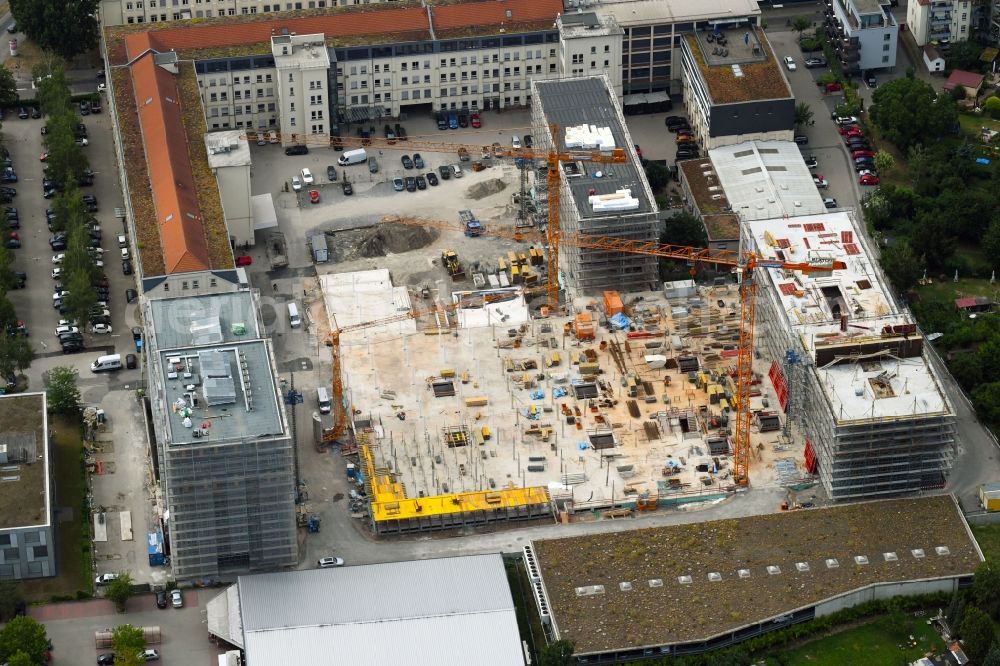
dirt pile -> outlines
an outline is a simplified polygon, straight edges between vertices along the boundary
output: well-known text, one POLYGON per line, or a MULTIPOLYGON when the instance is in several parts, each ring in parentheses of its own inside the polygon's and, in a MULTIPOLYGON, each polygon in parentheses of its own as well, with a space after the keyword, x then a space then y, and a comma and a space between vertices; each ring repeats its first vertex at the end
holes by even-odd
POLYGON ((357 246, 357 255, 368 258, 383 256, 390 254, 401 253, 425 247, 434 242, 439 234, 435 231, 421 227, 385 224, 381 224, 367 231, 357 246))
POLYGON ((495 178, 473 184, 466 189, 466 196, 474 200, 480 200, 484 198, 503 191, 507 185, 501 179, 495 178))

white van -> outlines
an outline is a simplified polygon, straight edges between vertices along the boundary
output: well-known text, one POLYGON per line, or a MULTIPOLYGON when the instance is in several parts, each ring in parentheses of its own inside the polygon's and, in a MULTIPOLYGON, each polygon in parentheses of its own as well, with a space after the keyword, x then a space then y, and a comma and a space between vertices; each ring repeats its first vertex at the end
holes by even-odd
POLYGON ((122 365, 121 356, 120 354, 116 354, 112 355, 106 355, 98 357, 91 365, 91 371, 96 373, 121 369, 122 365))
POLYGON ((346 151, 345 151, 338 160, 338 164, 341 166, 346 166, 364 163, 367 162, 368 157, 365 149, 362 148, 346 151))
POLYGON ((301 324, 301 319, 298 311, 297 304, 293 302, 287 305, 289 321, 292 328, 298 328, 301 324))
POLYGON ((317 398, 319 410, 321 414, 327 414, 331 412, 331 403, 328 391, 325 387, 319 387, 317 390, 317 398))

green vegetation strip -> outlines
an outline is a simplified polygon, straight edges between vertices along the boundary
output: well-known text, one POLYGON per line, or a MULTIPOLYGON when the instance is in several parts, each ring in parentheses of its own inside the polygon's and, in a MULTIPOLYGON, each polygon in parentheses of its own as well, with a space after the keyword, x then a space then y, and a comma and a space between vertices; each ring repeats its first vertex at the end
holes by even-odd
POLYGON ((912 614, 906 615, 900 613, 881 617, 872 622, 819 639, 785 653, 787 660, 783 662, 789 666, 842 666, 846 664, 857 666, 882 666, 890 664, 909 664, 929 652, 936 652, 945 647, 944 642, 926 622, 927 613, 916 617, 912 614))

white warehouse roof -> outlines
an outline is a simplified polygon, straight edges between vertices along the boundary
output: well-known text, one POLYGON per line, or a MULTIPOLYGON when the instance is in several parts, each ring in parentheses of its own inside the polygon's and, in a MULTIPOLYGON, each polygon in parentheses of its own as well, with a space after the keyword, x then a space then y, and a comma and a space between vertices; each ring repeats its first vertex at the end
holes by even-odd
POLYGON ((524 666, 515 611, 501 556, 494 554, 242 576, 235 583, 237 601, 226 591, 208 603, 209 629, 221 635, 241 633, 247 666, 274 666, 288 664, 349 664, 353 666, 382 666, 397 663, 422 664, 441 666, 524 666), (236 601, 239 613, 233 613, 232 602, 236 601), (213 628, 217 621, 230 627, 213 628))
POLYGON ((823 199, 796 143, 784 141, 753 141, 709 150, 709 157, 734 213, 740 214, 743 220, 763 220, 791 216, 823 214, 825 210, 823 199))

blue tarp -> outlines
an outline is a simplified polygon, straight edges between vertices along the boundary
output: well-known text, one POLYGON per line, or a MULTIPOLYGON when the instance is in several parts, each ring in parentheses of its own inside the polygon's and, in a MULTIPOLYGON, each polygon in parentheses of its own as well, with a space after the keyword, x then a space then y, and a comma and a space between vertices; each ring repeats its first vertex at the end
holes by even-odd
POLYGON ((622 313, 617 313, 610 318, 611 323, 615 328, 620 330, 624 330, 628 329, 631 323, 629 319, 622 313))
POLYGON ((163 549, 163 540, 162 535, 158 532, 148 533, 147 539, 148 551, 148 560, 150 566, 164 566, 165 560, 163 549))
POLYGON ((563 397, 567 395, 567 389, 560 387, 554 387, 553 390, 553 398, 559 398, 563 397))
POLYGON ((544 399, 545 395, 545 391, 541 389, 537 389, 531 392, 530 397, 533 400, 540 400, 544 399))

